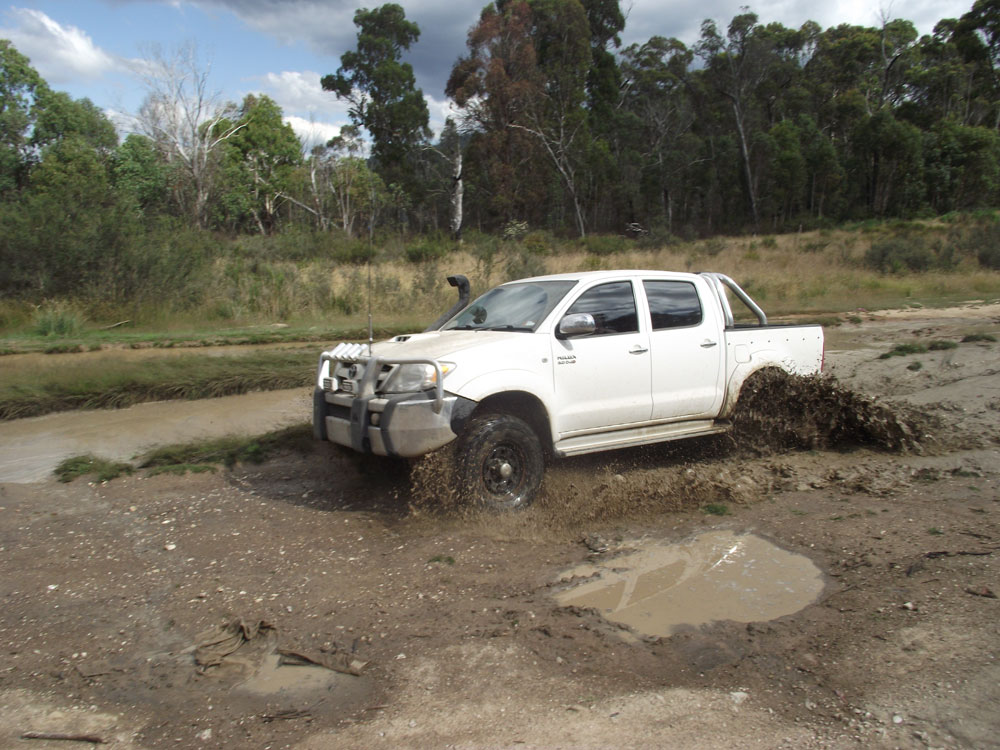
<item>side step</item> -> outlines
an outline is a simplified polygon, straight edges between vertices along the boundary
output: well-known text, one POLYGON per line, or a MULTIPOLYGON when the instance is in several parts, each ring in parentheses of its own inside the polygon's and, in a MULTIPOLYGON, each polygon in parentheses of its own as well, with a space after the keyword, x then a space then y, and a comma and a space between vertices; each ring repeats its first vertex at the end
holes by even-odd
POLYGON ((675 422, 576 436, 557 441, 553 447, 557 456, 571 456, 601 451, 649 444, 690 437, 715 434, 728 431, 731 425, 727 420, 697 420, 695 421, 675 422))

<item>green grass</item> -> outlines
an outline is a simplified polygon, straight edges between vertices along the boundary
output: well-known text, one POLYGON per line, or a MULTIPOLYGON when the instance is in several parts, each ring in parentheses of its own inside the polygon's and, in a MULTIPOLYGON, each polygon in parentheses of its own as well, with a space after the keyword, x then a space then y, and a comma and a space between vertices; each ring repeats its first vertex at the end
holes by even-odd
POLYGON ((958 343, 950 340, 934 340, 929 343, 927 347, 929 351, 944 351, 958 348, 958 343))
POLYGON ((60 482, 67 483, 79 477, 94 474, 96 481, 102 482, 108 481, 124 474, 132 474, 134 470, 131 464, 111 461, 88 454, 65 459, 53 470, 60 482))
POLYGON ((702 506, 702 512, 708 515, 721 516, 731 515, 731 510, 726 504, 716 503, 710 503, 702 506))
POLYGON ((993 334, 979 333, 971 334, 964 336, 961 340, 962 343, 991 342, 996 342, 997 338, 993 334))
POLYGON ((137 457, 136 464, 114 462, 88 454, 65 459, 54 472, 61 482, 69 482, 81 476, 96 474, 97 481, 107 481, 123 474, 131 474, 137 469, 146 469, 146 477, 166 473, 171 474, 202 473, 216 470, 219 465, 231 467, 239 463, 260 463, 282 452, 308 453, 315 445, 310 424, 302 424, 258 436, 244 437, 229 437, 169 445, 152 450, 137 457))
POLYGON ((452 556, 442 555, 436 555, 428 560, 428 564, 441 563, 449 565, 455 565, 455 560, 452 556))
POLYGON ((887 359, 898 356, 907 356, 915 354, 922 354, 931 351, 943 351, 955 349, 960 345, 957 342, 949 340, 935 340, 930 342, 926 345, 914 342, 910 343, 897 344, 890 351, 880 355, 879 359, 887 359))
POLYGON ((886 353, 880 354, 879 359, 888 359, 897 356, 906 356, 916 354, 926 353, 928 349, 925 345, 914 343, 897 344, 893 349, 886 353))
POLYGON ((222 465, 230 467, 238 463, 261 463, 278 452, 288 450, 302 453, 310 451, 314 445, 310 424, 303 424, 253 437, 227 437, 195 442, 167 445, 145 453, 139 459, 138 467, 163 470, 167 467, 186 467, 210 465, 222 465))

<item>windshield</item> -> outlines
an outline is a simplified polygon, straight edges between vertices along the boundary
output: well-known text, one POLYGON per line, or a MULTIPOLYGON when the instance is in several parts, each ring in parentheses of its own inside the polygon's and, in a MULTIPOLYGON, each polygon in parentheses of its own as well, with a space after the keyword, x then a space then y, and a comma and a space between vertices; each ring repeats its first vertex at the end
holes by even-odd
POLYGON ((534 331, 556 305, 577 282, 572 281, 546 281, 515 283, 497 287, 484 294, 461 312, 442 326, 441 330, 499 330, 534 331))

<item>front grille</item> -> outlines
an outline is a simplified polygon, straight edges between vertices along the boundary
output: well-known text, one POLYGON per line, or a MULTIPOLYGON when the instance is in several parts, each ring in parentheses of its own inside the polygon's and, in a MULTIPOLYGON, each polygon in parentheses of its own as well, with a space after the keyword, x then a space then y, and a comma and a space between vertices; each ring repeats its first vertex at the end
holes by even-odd
POLYGON ((336 404, 328 404, 327 409, 328 415, 334 417, 348 421, 351 419, 351 409, 348 407, 336 404))

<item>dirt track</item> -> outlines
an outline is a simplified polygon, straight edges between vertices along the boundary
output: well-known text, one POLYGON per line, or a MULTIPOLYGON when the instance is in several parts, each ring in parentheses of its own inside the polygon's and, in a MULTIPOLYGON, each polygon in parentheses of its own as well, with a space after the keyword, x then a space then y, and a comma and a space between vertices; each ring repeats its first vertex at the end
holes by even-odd
POLYGON ((893 407, 916 407, 928 417, 923 451, 899 454, 850 447, 774 453, 742 450, 724 439, 565 461, 549 471, 539 504, 513 516, 436 515, 410 505, 406 472, 363 464, 318 445, 315 454, 215 475, 132 477, 97 486, 50 482, 0 485, 0 558, 3 610, 0 614, 0 747, 87 747, 65 740, 18 739, 25 731, 93 737, 113 748, 679 747, 692 748, 1000 747, 1000 577, 1000 349, 996 343, 970 343, 948 350, 879 361, 878 354, 903 341, 953 339, 972 332, 1000 333, 1000 307, 884 315, 829 331, 828 370, 856 390, 893 407), (715 528, 757 534, 814 561, 827 577, 820 599, 795 614, 762 623, 721 622, 660 638, 631 635, 593 610, 559 606, 554 598, 563 572, 586 560, 606 560, 647 540, 681 541, 715 528), (273 625, 214 666, 198 670, 195 648, 212 628, 239 620, 273 625), (275 645, 333 663, 368 662, 360 677, 315 667, 273 667, 275 645), (730 515, 708 516, 699 506, 726 505, 730 515))

